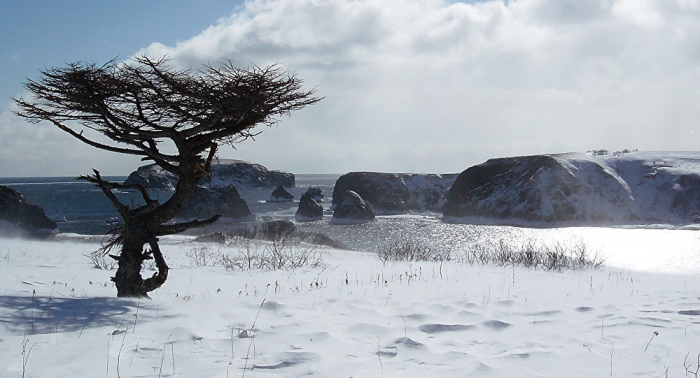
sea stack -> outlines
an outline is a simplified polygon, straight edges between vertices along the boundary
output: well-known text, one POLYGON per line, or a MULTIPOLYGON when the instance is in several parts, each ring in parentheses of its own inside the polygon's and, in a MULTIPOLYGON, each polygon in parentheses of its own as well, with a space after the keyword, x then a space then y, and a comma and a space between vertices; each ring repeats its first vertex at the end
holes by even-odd
POLYGON ((282 185, 278 185, 274 191, 271 194, 267 202, 292 202, 294 198, 294 196, 286 190, 285 189, 282 185))
POLYGON ((295 215, 295 219, 300 222, 322 220, 323 218, 323 208, 314 198, 308 191, 300 198, 299 206, 297 211, 295 215))
POLYGON ((339 202, 335 207, 333 216, 330 222, 332 224, 358 224, 371 222, 375 219, 375 215, 369 206, 365 202, 360 195, 353 191, 348 190, 343 193, 339 202))

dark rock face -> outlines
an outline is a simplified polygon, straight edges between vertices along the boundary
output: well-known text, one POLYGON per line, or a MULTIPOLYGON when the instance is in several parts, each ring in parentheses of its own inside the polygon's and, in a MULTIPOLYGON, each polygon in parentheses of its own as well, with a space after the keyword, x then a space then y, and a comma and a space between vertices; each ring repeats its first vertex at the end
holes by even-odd
POLYGON ((272 187, 277 185, 281 185, 287 188, 295 187, 295 177, 292 173, 275 170, 270 170, 272 171, 268 171, 263 182, 264 182, 266 187, 272 187))
POLYGON ((320 202, 324 201, 325 198, 323 194, 321 189, 316 187, 309 187, 305 193, 312 197, 316 202, 320 202))
POLYGON ((359 194, 353 191, 347 190, 343 194, 335 208, 333 216, 330 223, 335 224, 351 224, 366 223, 375 219, 375 215, 372 210, 359 194))
POLYGON ((323 208, 314 198, 308 191, 301 196, 298 209, 295 215, 295 219, 300 222, 307 221, 314 221, 323 219, 323 208))
POLYGON ((185 208, 184 207, 178 216, 190 219, 206 219, 218 214, 230 218, 241 220, 250 220, 254 219, 245 200, 242 199, 235 187, 230 185, 225 187, 214 187, 210 188, 198 186, 195 191, 192 199, 185 208))
POLYGON ((611 187, 608 193, 597 193, 587 185, 581 185, 577 177, 555 157, 548 155, 540 155, 497 159, 492 159, 483 164, 471 167, 460 174, 447 195, 447 201, 443 208, 444 215, 448 217, 476 217, 506 220, 521 220, 554 224, 565 222, 612 222, 618 218, 631 222, 635 216, 628 211, 627 199, 619 195, 622 189, 612 176, 606 174, 601 168, 591 167, 593 172, 598 171, 596 181, 611 187), (598 211, 587 206, 586 200, 591 197, 595 198, 601 203, 607 203, 609 211, 598 211))
POLYGON ((673 193, 672 197, 672 201, 670 205, 672 212, 679 215, 679 217, 690 220, 694 223, 700 223, 700 175, 690 175, 686 174, 679 177, 671 188, 670 192, 673 193))
POLYGON ((17 191, 6 186, 0 186, 0 233, 4 231, 12 233, 28 234, 33 235, 45 235, 55 232, 57 228, 57 224, 46 216, 44 210, 37 206, 27 203, 22 195, 17 191))
POLYGON ((353 172, 341 176, 336 182, 334 189, 332 202, 334 207, 338 205, 344 192, 348 190, 354 191, 371 206, 376 214, 399 214, 414 210, 422 211, 436 208, 438 204, 452 184, 456 177, 454 174, 438 175, 405 174, 366 172, 353 172))
POLYGON ((552 172, 556 175, 561 174, 562 181, 549 183, 558 186, 552 190, 558 196, 574 193, 577 189, 568 174, 560 171, 560 167, 554 159, 548 156, 529 156, 498 159, 492 159, 482 164, 468 168, 458 176, 447 195, 447 201, 443 208, 443 214, 448 217, 482 217, 500 219, 518 218, 530 221, 541 220, 548 222, 570 220, 576 215, 573 208, 565 204, 554 209, 542 219, 539 211, 543 204, 543 193, 538 190, 539 185, 532 180, 544 172, 552 172), (499 195, 508 191, 509 195, 499 195))
POLYGON ((276 188, 271 194, 267 201, 270 202, 292 202, 294 198, 292 194, 285 190, 283 186, 279 184, 276 188))
MULTIPOLYGON (((222 159, 211 163, 211 176, 201 179, 200 185, 216 187, 223 187, 231 185, 243 188, 275 187, 281 185, 285 187, 295 187, 295 177, 292 173, 277 171, 271 171, 259 164, 252 163, 235 160, 222 159)), ((152 190, 174 190, 178 177, 153 164, 139 167, 137 171, 131 173, 124 184, 140 184, 152 190)))
POLYGON ((593 157, 583 154, 542 155, 494 159, 467 169, 458 176, 449 192, 442 210, 446 220, 491 223, 493 219, 512 224, 538 224, 544 226, 591 224, 596 225, 635 224, 688 224, 700 219, 700 172, 690 172, 688 166, 698 166, 698 160, 690 156, 675 157, 667 163, 655 161, 660 156, 639 154, 620 157, 593 157))

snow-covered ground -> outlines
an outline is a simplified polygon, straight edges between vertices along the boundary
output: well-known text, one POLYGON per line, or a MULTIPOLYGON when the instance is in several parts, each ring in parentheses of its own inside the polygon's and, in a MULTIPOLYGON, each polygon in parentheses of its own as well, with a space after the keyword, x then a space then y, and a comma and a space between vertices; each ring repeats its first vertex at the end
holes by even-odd
MULTIPOLYGON (((653 272, 657 265, 647 256, 680 250, 686 257, 698 257, 697 236, 692 231, 604 230, 601 237, 611 242, 604 251, 611 265, 603 270, 551 272, 509 267, 473 266, 454 263, 390 263, 385 266, 371 253, 331 250, 324 251, 325 268, 284 271, 230 271, 214 266, 194 266, 186 254, 196 247, 207 246, 179 238, 165 240, 162 247, 172 269, 167 283, 153 294, 153 300, 117 299, 110 278, 113 272, 95 269, 84 255, 96 249, 96 242, 0 240, 0 377, 312 377, 687 377, 686 369, 696 372, 700 348, 700 269, 653 272)), ((209 245, 213 251, 227 252, 227 247, 209 245)))

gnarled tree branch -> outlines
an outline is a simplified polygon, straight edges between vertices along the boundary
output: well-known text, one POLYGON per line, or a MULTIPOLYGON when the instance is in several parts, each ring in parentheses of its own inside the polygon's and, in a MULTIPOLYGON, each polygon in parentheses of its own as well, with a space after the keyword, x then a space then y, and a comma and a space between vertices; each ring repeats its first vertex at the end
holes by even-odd
POLYGON ((218 220, 222 215, 216 215, 212 217, 201 221, 196 219, 192 221, 167 225, 162 225, 158 227, 154 230, 154 234, 158 236, 162 236, 176 234, 180 233, 192 228, 198 228, 207 226, 212 224, 218 220))

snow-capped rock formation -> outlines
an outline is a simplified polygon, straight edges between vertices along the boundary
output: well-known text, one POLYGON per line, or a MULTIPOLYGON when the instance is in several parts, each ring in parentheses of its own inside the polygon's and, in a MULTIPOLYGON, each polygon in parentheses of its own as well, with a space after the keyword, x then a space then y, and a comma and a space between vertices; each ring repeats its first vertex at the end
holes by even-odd
POLYGON ((57 224, 46 216, 44 210, 38 206, 27 203, 21 193, 9 187, 0 185, 0 234, 13 234, 37 236, 47 235, 53 233, 57 230, 57 224))
POLYGON ((295 219, 300 222, 322 220, 323 218, 323 208, 315 199, 308 190, 306 193, 302 195, 300 199, 299 206, 295 215, 295 219))
POLYGON ((192 200, 179 212, 179 217, 191 219, 206 219, 218 214, 224 217, 242 221, 254 220, 254 215, 252 215, 245 200, 241 198, 238 192, 234 186, 230 185, 223 187, 208 187, 198 186, 195 191, 192 200))
POLYGON ((350 190, 346 190, 342 196, 338 196, 340 199, 337 206, 336 205, 330 224, 357 224, 370 222, 375 219, 375 215, 372 210, 359 194, 350 190))
POLYGON ((221 186, 234 185, 240 188, 271 187, 276 187, 280 185, 290 188, 295 186, 295 177, 292 173, 274 170, 269 170, 265 167, 259 164, 236 160, 221 159, 212 163, 211 170, 211 177, 202 180, 200 184, 209 184, 212 186, 221 186))
POLYGON ((546 226, 591 224, 602 225, 667 224, 683 225, 700 221, 700 153, 648 153, 635 152, 618 156, 594 156, 578 153, 516 157, 496 159, 469 168, 460 174, 449 191, 443 209, 446 220, 485 223, 502 223, 546 226))
MULTIPOLYGON (((231 185, 242 188, 275 187, 279 185, 286 187, 295 187, 295 176, 291 173, 279 171, 272 171, 261 165, 237 160, 221 159, 212 162, 211 171, 211 176, 202 179, 198 184, 214 187, 225 187, 231 185)), ((150 164, 139 168, 130 174, 124 184, 140 184, 152 190, 174 190, 178 180, 176 176, 154 164, 150 164)))
POLYGON ((278 185, 267 200, 267 202, 292 202, 294 198, 292 194, 285 190, 285 189, 282 185, 278 185))
POLYGON ((389 214, 399 214, 414 210, 420 211, 434 209, 456 178, 456 174, 437 175, 433 174, 408 174, 365 172, 352 172, 342 176, 337 180, 334 188, 332 201, 333 207, 338 205, 344 192, 348 190, 356 192, 369 205, 376 214, 384 215, 389 214))
POLYGON ((140 185, 150 190, 158 190, 162 191, 169 190, 174 190, 178 180, 177 176, 163 169, 159 166, 155 164, 148 165, 142 166, 130 174, 124 182, 125 185, 140 185))

